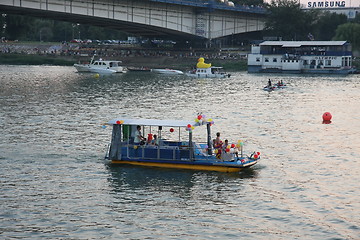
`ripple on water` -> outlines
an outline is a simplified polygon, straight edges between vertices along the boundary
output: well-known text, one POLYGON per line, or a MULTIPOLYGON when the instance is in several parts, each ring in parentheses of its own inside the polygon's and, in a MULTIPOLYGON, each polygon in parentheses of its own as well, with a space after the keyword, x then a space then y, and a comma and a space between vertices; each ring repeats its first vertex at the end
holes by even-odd
MULTIPOLYGON (((37 239, 41 238, 82 239, 117 238, 142 239, 239 239, 356 239, 360 234, 358 190, 360 145, 356 129, 360 128, 358 103, 360 82, 357 75, 342 76, 255 75, 244 73, 233 73, 231 79, 194 79, 130 73, 96 78, 91 74, 77 74, 72 67, 32 66, 0 66, 2 74, 0 78, 0 120, 3 125, 0 144, 1 178, 0 232, 3 238, 37 239), (246 152, 260 151, 262 159, 254 168, 239 174, 232 174, 164 169, 107 166, 102 160, 111 134, 111 128, 100 128, 103 123, 118 116, 151 118, 192 119, 200 112, 214 119, 213 133, 220 131, 223 137, 235 142, 240 139, 244 140, 246 152), (269 77, 274 81, 282 80, 288 84, 288 88, 268 93, 261 90, 269 77), (332 124, 322 124, 321 116, 326 110, 333 114, 332 124)), ((202 131, 195 129, 196 134, 202 131)))

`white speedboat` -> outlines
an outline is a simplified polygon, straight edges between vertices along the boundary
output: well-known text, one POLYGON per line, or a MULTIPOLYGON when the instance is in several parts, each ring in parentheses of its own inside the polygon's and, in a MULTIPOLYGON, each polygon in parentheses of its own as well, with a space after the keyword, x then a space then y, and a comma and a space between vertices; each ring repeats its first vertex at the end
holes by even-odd
POLYGON ((224 72, 222 67, 211 67, 207 68, 197 68, 185 74, 188 76, 198 78, 227 78, 231 76, 231 75, 225 72, 224 72))
POLYGON ((183 72, 179 70, 169 69, 151 69, 151 72, 159 74, 174 75, 181 75, 185 74, 183 72))
POLYGON ((95 72, 99 73, 108 72, 124 73, 126 72, 126 68, 120 65, 123 63, 120 61, 112 60, 106 61, 101 59, 97 60, 94 61, 94 56, 89 63, 85 64, 74 64, 74 66, 77 70, 79 72, 95 72))

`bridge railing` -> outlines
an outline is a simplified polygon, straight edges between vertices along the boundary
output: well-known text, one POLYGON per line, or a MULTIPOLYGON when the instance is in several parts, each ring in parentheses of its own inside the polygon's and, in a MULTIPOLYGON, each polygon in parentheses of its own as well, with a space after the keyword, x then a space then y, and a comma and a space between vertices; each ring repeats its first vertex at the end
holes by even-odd
POLYGON ((241 5, 229 6, 224 3, 214 1, 198 0, 149 0, 153 2, 158 2, 174 4, 185 5, 198 7, 212 9, 220 9, 225 10, 245 12, 263 14, 267 14, 266 9, 260 6, 249 6, 241 5))

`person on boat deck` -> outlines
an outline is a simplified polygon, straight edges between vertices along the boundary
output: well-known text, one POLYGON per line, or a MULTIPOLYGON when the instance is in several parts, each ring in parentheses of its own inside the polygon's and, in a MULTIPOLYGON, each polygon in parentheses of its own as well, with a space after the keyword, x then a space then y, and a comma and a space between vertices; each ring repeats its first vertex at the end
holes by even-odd
POLYGON ((151 142, 151 145, 155 145, 158 146, 159 145, 159 141, 156 134, 155 135, 154 133, 153 138, 151 142))
POLYGON ((217 132, 216 135, 217 136, 214 143, 214 148, 221 148, 222 144, 223 144, 220 138, 220 132, 217 132))
POLYGON ((229 144, 227 138, 222 146, 222 149, 225 151, 229 144))
POLYGON ((272 83, 270 79, 268 81, 268 87, 271 87, 272 85, 272 83))
POLYGON ((138 124, 137 129, 135 133, 134 144, 139 144, 144 141, 146 141, 146 140, 141 134, 141 125, 140 127, 138 124))

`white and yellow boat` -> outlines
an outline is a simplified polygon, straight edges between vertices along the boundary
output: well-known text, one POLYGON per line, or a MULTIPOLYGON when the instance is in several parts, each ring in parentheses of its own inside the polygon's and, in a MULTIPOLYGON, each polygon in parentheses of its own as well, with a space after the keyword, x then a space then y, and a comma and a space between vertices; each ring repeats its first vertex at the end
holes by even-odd
POLYGON ((213 147, 211 132, 212 119, 206 119, 204 115, 200 115, 193 121, 169 120, 141 119, 131 119, 119 118, 109 121, 106 125, 112 125, 112 137, 105 158, 113 164, 128 164, 144 166, 199 170, 217 171, 224 172, 238 172, 245 168, 251 167, 257 163, 260 158, 260 152, 253 153, 249 156, 243 156, 243 142, 239 141, 235 144, 230 144, 221 150, 213 147), (206 126, 207 135, 204 142, 197 143, 193 141, 193 133, 194 127, 206 126), (139 143, 134 143, 134 140, 138 126, 141 126, 141 134, 148 137, 146 141, 139 143), (155 134, 157 137, 154 142, 155 134), (164 139, 166 137, 172 140, 164 139))

